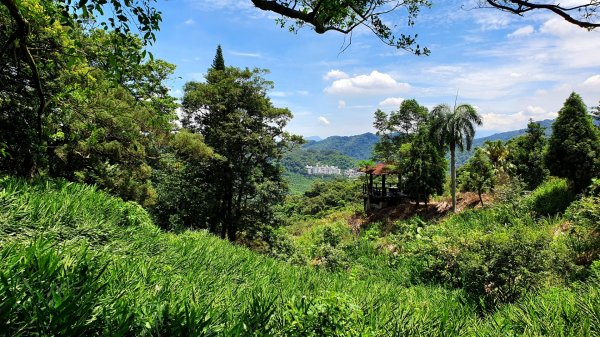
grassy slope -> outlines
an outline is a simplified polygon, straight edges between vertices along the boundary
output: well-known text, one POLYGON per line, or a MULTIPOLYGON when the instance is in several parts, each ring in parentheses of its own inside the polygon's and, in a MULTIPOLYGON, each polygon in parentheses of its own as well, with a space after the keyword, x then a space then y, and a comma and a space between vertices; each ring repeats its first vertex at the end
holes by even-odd
MULTIPOLYGON (((400 334, 410 336, 527 334, 563 332, 567 335, 583 335, 590 331, 590 320, 580 321, 585 316, 576 302, 574 290, 554 289, 505 307, 492 316, 480 319, 466 302, 462 292, 436 286, 412 285, 386 281, 376 275, 355 277, 352 273, 329 273, 306 267, 298 267, 258 255, 244 248, 233 246, 204 232, 162 233, 154 226, 145 211, 135 204, 123 202, 87 186, 61 182, 45 182, 29 183, 9 178, 0 181, 0 335, 30 335, 37 332, 43 335, 182 335, 277 335, 374 335, 387 336, 400 334)), ((597 288, 585 289, 582 301, 598 299, 597 288)))

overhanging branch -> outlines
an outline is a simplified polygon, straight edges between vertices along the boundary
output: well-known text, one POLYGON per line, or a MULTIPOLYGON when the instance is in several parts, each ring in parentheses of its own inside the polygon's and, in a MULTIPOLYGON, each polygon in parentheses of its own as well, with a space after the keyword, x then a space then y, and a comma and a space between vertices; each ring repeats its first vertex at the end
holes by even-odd
POLYGON ((519 15, 535 10, 547 10, 559 16, 570 23, 586 29, 591 30, 600 27, 600 21, 598 16, 598 12, 600 5, 600 1, 596 0, 590 0, 589 3, 570 7, 565 7, 558 4, 538 3, 533 1, 523 0, 485 0, 486 3, 493 8, 519 15))

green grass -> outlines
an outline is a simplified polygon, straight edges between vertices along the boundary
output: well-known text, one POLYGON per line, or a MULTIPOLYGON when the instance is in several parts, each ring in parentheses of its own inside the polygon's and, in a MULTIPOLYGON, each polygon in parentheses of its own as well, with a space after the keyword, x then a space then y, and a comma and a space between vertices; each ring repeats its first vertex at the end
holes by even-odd
MULTIPOLYGON (((468 300, 464 290, 433 284, 409 284, 377 273, 331 272, 305 266, 294 266, 230 244, 204 232, 164 233, 154 226, 145 211, 135 203, 126 203, 88 186, 57 181, 28 182, 11 178, 0 180, 0 336, 27 335, 61 336, 90 335, 122 336, 126 335, 263 336, 474 336, 521 335, 590 336, 599 334, 599 289, 596 281, 574 287, 546 288, 483 317, 468 300)), ((357 258, 369 257, 369 249, 358 245, 354 248, 357 258)))

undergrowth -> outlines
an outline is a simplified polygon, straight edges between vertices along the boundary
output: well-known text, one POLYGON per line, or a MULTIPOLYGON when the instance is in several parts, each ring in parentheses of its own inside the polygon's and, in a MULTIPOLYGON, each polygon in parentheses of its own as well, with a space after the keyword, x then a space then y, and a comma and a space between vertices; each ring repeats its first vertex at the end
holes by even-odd
MULTIPOLYGON (((519 228, 527 243, 529 234, 542 244, 531 248, 553 251, 554 246, 564 247, 551 235, 538 234, 556 227, 558 219, 542 222, 523 218, 505 227, 506 214, 464 213, 462 221, 452 218, 443 227, 418 221, 406 222, 390 237, 380 237, 376 226, 362 232, 357 240, 325 227, 306 232, 318 245, 308 253, 326 252, 330 248, 343 252, 347 265, 337 268, 298 266, 257 254, 245 248, 232 245, 205 232, 163 233, 155 227, 142 207, 109 196, 91 187, 59 181, 28 182, 5 177, 0 185, 0 335, 13 336, 37 335, 52 336, 99 335, 114 336, 137 335, 250 336, 512 336, 520 335, 591 336, 600 334, 599 264, 591 265, 586 280, 569 283, 542 275, 534 280, 532 287, 517 298, 482 314, 469 288, 451 278, 444 285, 444 275, 431 276, 442 282, 425 282, 421 279, 428 264, 412 268, 400 257, 407 256, 412 264, 420 258, 410 246, 429 241, 430 251, 443 257, 455 244, 467 246, 465 251, 474 254, 489 241, 491 252, 498 246, 506 247, 506 254, 520 250, 511 239, 511 228, 519 228), (462 242, 439 242, 444 235, 455 237, 463 230, 480 234, 462 242), (501 233, 503 225, 508 236, 489 237, 489 231, 501 233)), ((485 286, 490 264, 482 263, 471 255, 458 254, 452 276, 476 275, 485 286)), ((523 262, 526 267, 537 260, 523 262)))

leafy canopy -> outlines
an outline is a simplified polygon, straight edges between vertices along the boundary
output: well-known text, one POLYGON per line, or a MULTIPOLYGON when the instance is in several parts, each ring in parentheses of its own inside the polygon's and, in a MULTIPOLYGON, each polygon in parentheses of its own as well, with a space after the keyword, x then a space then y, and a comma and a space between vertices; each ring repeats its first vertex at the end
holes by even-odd
POLYGON ((345 34, 350 34, 359 27, 364 27, 370 31, 385 44, 412 52, 417 55, 429 54, 429 48, 421 47, 417 42, 417 35, 406 34, 396 31, 397 25, 388 23, 398 19, 405 20, 408 27, 413 26, 416 18, 423 7, 431 6, 430 0, 373 0, 369 1, 361 0, 340 1, 336 0, 303 0, 299 1, 279 0, 251 0, 256 7, 263 10, 274 12, 283 16, 276 21, 282 28, 287 27, 291 32, 295 32, 306 25, 312 26, 316 33, 322 34, 328 31, 336 31, 345 34))
POLYGON ((546 163, 552 175, 567 178, 571 183, 576 191, 581 191, 589 185, 592 179, 600 174, 600 140, 598 132, 594 125, 581 96, 573 92, 565 102, 558 116, 553 125, 553 133, 549 141, 548 152, 546 158, 546 163))

